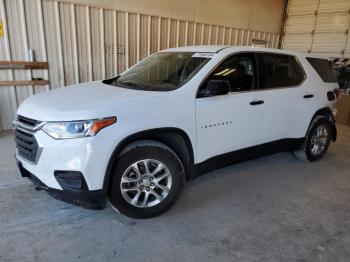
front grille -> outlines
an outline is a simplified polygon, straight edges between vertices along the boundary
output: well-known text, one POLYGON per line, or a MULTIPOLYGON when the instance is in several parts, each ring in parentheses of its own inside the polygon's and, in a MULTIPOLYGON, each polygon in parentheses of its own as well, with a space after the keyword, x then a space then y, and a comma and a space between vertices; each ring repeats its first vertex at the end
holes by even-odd
POLYGON ((23 123, 24 125, 29 126, 33 128, 40 123, 39 121, 28 118, 18 115, 17 118, 19 123, 23 123))
POLYGON ((33 134, 22 131, 17 128, 15 130, 15 140, 17 149, 20 156, 34 163, 37 159, 38 149, 39 149, 38 144, 33 134))

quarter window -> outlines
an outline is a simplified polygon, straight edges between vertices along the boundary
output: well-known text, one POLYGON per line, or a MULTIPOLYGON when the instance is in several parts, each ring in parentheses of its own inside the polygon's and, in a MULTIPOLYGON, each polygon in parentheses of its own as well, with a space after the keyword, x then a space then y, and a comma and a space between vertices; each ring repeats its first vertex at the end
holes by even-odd
POLYGON ((296 86, 302 82, 304 78, 304 73, 294 56, 280 54, 266 53, 259 53, 260 61, 260 68, 259 89, 266 89, 296 86))
POLYGON ((331 83, 336 83, 337 81, 333 70, 332 69, 330 61, 329 61, 325 59, 316 58, 312 58, 308 57, 309 58, 306 58, 324 82, 331 83))

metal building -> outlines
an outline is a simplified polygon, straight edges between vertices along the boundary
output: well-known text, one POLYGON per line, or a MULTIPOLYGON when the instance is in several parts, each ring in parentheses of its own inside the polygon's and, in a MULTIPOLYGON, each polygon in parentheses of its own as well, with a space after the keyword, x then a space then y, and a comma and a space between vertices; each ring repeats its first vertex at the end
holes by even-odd
POLYGON ((18 105, 30 95, 48 90, 82 82, 104 79, 118 74, 145 57, 159 50, 167 48, 188 45, 224 44, 228 45, 251 45, 253 39, 266 41, 268 47, 277 47, 279 35, 274 33, 253 31, 244 29, 228 27, 223 25, 206 24, 176 19, 95 7, 49 0, 0 0, 0 16, 2 20, 4 36, 0 41, 0 61, 26 61, 28 54, 28 49, 34 49, 36 61, 48 61, 48 70, 1 70, 0 80, 48 79, 50 84, 42 86, 0 86, 0 130, 10 129, 18 105))

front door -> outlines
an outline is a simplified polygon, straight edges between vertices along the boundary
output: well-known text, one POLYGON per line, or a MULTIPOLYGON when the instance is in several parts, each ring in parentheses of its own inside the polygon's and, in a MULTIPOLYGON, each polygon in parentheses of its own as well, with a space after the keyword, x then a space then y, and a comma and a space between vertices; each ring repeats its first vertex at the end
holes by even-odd
POLYGON ((197 163, 204 161, 215 156, 260 144, 262 138, 263 118, 264 102, 260 96, 261 92, 257 91, 257 71, 255 57, 254 53, 240 53, 231 56, 218 65, 205 80, 199 90, 196 101, 197 148, 197 163), (230 90, 227 94, 219 95, 214 95, 209 91, 208 84, 209 80, 219 80, 228 81, 230 90))

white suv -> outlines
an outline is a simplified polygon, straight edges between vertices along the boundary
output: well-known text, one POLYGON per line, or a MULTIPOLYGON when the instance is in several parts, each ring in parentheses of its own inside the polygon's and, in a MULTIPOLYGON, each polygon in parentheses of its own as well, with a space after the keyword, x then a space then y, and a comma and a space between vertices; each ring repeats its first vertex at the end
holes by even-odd
POLYGON ((18 115, 14 123, 18 165, 23 176, 31 178, 38 187, 46 190, 55 197, 89 208, 104 208, 108 199, 112 206, 125 215, 137 218, 153 217, 167 210, 179 196, 186 180, 212 168, 216 168, 232 162, 280 151, 294 151, 296 156, 304 160, 313 161, 323 158, 331 140, 336 141, 336 126, 333 118, 337 84, 328 60, 313 57, 309 54, 302 54, 280 50, 244 47, 208 46, 193 46, 165 50, 148 57, 119 76, 108 80, 85 83, 40 94, 28 98, 18 109, 18 115))

